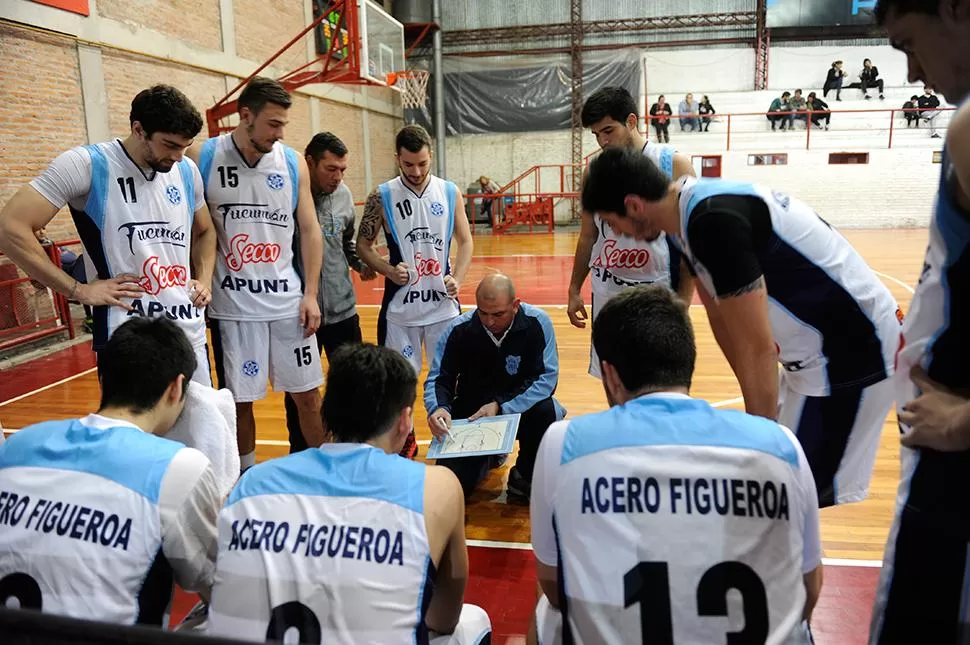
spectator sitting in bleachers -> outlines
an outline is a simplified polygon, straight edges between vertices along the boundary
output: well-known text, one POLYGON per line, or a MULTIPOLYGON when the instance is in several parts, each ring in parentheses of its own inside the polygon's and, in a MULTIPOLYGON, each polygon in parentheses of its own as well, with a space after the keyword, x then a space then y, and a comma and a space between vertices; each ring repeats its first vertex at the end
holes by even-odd
POLYGON ((790 93, 786 91, 782 94, 780 98, 775 98, 770 105, 768 113, 766 115, 767 119, 771 122, 772 130, 775 131, 779 122, 781 125, 781 130, 784 131, 789 127, 793 127, 793 118, 792 114, 772 114, 774 113, 790 111, 790 93))
POLYGON ((862 89, 865 99, 872 99, 868 93, 868 89, 875 86, 879 92, 879 98, 884 100, 884 81, 878 78, 879 73, 878 68, 873 65, 870 59, 866 58, 863 63, 864 67, 859 76, 861 82, 856 82, 844 87, 844 89, 862 89))
POLYGON ((836 100, 841 102, 840 93, 842 88, 843 78, 848 74, 842 69, 843 61, 834 61, 828 71, 826 80, 823 87, 823 97, 827 97, 828 92, 832 90, 836 90, 836 100))
POLYGON ((821 121, 825 121, 824 129, 828 131, 831 119, 831 115, 828 104, 822 100, 818 98, 815 92, 810 92, 807 97, 807 101, 806 105, 812 124, 819 128, 823 127, 821 121))
POLYGON ((703 124, 703 131, 705 132, 709 131, 709 127, 712 120, 712 117, 716 112, 711 103, 707 95, 704 95, 698 107, 698 112, 701 116, 701 120, 703 124))
POLYGON ((794 119, 802 120, 808 128, 807 101, 802 95, 802 89, 796 89, 789 102, 789 109, 796 113, 792 117, 791 125, 794 119))
POLYGON ((660 95, 657 102, 650 108, 651 121, 657 134, 658 143, 669 143, 669 118, 672 113, 671 105, 666 103, 664 95, 660 95))
POLYGON ((940 101, 931 88, 924 86, 924 95, 918 97, 917 101, 918 105, 923 111, 919 112, 919 117, 929 123, 931 128, 930 133, 931 138, 940 138, 936 125, 936 120, 940 113, 936 108, 940 108, 940 101))
POLYGON ((913 95, 910 100, 904 103, 902 107, 905 111, 904 114, 908 128, 915 124, 915 127, 919 128, 919 113, 916 109, 919 107, 917 95, 913 95))
POLYGON ((681 131, 684 131, 687 126, 690 126, 691 131, 696 131, 700 129, 700 124, 698 116, 698 104, 693 99, 692 93, 688 93, 679 105, 678 111, 681 131))

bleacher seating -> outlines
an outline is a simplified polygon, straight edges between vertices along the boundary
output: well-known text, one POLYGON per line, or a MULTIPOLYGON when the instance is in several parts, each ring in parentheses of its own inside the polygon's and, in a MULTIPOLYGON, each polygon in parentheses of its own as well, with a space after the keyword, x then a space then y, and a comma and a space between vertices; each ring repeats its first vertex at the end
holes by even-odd
MULTIPOLYGON (((922 95, 922 86, 885 87, 885 100, 880 100, 874 91, 871 100, 864 100, 859 89, 842 90, 842 101, 836 101, 834 92, 824 99, 831 110, 847 110, 851 112, 832 113, 830 131, 813 127, 810 136, 810 149, 843 150, 855 148, 868 149, 885 149, 889 144, 890 112, 867 112, 863 110, 899 110, 893 116, 892 147, 935 149, 942 147, 942 139, 931 138, 929 124, 921 123, 919 128, 907 128, 904 114, 900 108, 913 94, 922 95)), ((770 104, 783 90, 773 89, 761 91, 710 93, 709 97, 717 113, 707 132, 682 132, 675 114, 669 126, 670 143, 693 152, 721 151, 727 147, 727 114, 740 115, 731 117, 730 150, 759 150, 770 153, 775 150, 806 149, 805 121, 796 120, 794 131, 773 131, 765 115, 770 104)), ((935 123, 942 137, 953 112, 943 111, 935 123)), ((813 90, 822 99, 821 89, 802 87, 804 97, 813 90)), ((650 128, 650 140, 656 141, 655 132, 650 128)))

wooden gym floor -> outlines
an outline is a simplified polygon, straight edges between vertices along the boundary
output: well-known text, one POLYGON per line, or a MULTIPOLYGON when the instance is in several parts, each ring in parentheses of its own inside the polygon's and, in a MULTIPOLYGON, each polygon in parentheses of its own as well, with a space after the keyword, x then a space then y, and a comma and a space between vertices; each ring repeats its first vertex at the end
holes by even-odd
MULTIPOLYGON (((822 511, 823 549, 827 564, 826 587, 814 623, 817 643, 864 643, 874 586, 892 515, 898 475, 899 450, 895 418, 892 414, 885 423, 869 498, 860 503, 822 511)), ((564 307, 576 238, 574 233, 526 235, 476 236, 473 263, 461 291, 462 304, 474 306, 474 289, 481 276, 498 271, 511 276, 523 301, 545 308, 554 322, 559 351, 560 375, 557 396, 572 417, 607 407, 600 382, 587 375, 589 330, 570 326, 564 307)), ((509 466, 493 472, 467 505, 467 535, 472 546, 472 573, 468 601, 483 604, 492 616, 498 643, 520 641, 533 602, 534 574, 529 546, 528 507, 507 502, 503 489, 509 466)), ((98 408, 98 386, 89 344, 83 344, 6 370, 0 382, 0 423, 9 430, 45 420, 80 416, 98 408)), ((920 268, 927 239, 926 229, 912 230, 847 230, 842 232, 886 283, 906 312, 920 268)), ((720 406, 742 408, 739 387, 713 338, 703 307, 695 305, 690 309, 699 348, 692 394, 720 406)), ((281 394, 273 393, 256 405, 259 461, 288 453, 281 394)), ((364 339, 374 342, 382 281, 356 283, 364 339)), ((423 456, 431 435, 421 409, 415 422, 423 456)))

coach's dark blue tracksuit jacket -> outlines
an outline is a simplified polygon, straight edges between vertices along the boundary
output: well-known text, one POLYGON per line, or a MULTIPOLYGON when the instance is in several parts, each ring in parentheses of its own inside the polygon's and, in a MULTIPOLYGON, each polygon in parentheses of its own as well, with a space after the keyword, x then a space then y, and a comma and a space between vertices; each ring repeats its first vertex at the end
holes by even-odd
MULTIPOLYGON (((453 419, 467 418, 484 405, 494 401, 500 405, 500 414, 522 414, 517 437, 521 446, 516 466, 527 480, 531 480, 532 470, 541 437, 551 423, 564 416, 564 409, 552 398, 557 386, 559 373, 558 352, 553 327, 549 316, 542 310, 523 303, 520 308, 500 346, 496 346, 477 314, 477 310, 469 311, 456 318, 440 339, 425 384, 425 406, 429 415, 439 408, 448 409, 453 419)), ((441 465, 458 466, 467 461, 479 465, 485 458, 442 459, 441 465)), ((466 490, 479 482, 468 481, 456 471, 466 490)))

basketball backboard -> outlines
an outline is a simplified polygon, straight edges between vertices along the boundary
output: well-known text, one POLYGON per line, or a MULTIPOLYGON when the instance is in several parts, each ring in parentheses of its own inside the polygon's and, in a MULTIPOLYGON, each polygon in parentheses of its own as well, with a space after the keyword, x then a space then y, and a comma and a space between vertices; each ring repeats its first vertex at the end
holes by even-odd
POLYGON ((350 55, 353 46, 351 39, 359 38, 359 73, 363 81, 379 85, 387 85, 387 75, 405 69, 404 52, 404 27, 372 0, 351 0, 356 6, 356 12, 340 11, 341 3, 330 0, 314 0, 315 16, 325 15, 316 31, 317 53, 324 56, 331 49, 334 39, 338 39, 332 54, 333 60, 339 61, 350 55), (346 20, 355 15, 357 19, 356 29, 347 25, 346 20))
POLYGON ((404 26, 371 0, 362 0, 360 4, 361 64, 361 77, 376 83, 386 84, 388 75, 405 69, 404 50, 404 26))

